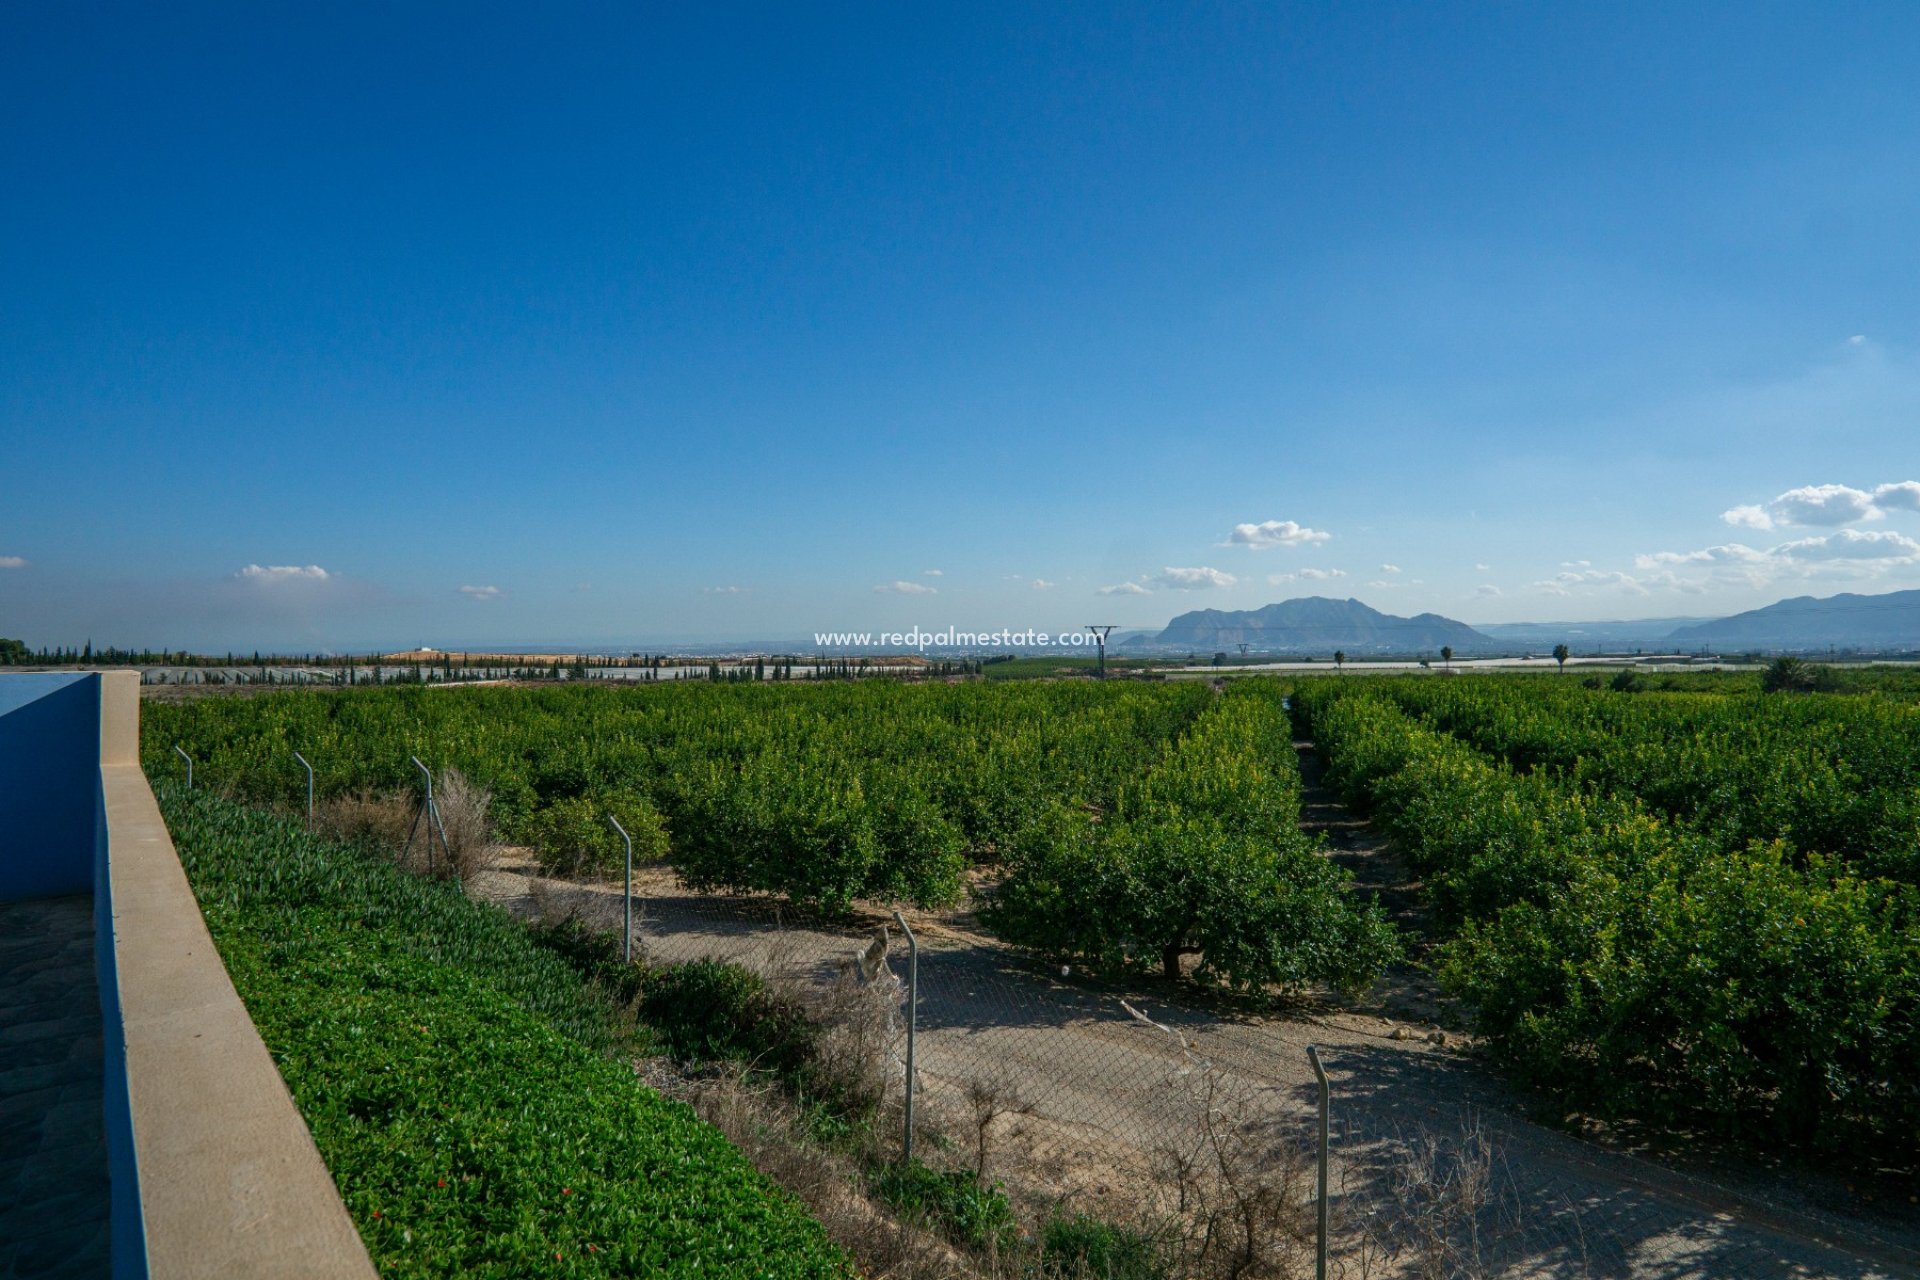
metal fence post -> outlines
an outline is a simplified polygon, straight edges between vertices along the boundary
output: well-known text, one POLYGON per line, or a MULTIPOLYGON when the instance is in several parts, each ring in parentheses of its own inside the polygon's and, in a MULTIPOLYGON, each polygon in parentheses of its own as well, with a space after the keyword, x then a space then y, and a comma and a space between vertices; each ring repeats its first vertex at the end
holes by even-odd
POLYGON ((632 904, 633 852, 631 838, 615 817, 609 815, 609 821, 625 842, 625 874, 623 940, 623 963, 631 963, 632 951, 632 904))
POLYGON ((418 829, 422 815, 426 818, 428 828, 426 832, 428 868, 430 874, 434 867, 432 851, 433 836, 437 828, 443 852, 452 870, 452 861, 450 848, 434 797, 432 772, 415 756, 410 756, 410 760, 422 773, 425 780, 425 796, 422 807, 417 813, 402 852, 403 859, 410 848, 414 833, 418 829))
POLYGON ((908 1023, 903 1151, 902 1163, 910 1163, 913 1157, 915 1097, 917 1082, 915 1067, 915 1045, 917 1026, 917 938, 897 909, 892 915, 908 941, 909 949, 908 984, 908 1023))
POLYGON ((1306 1051, 1319 1085, 1318 1162, 1318 1202, 1315 1280, 1326 1280, 1329 1242, 1329 1138, 1330 1086, 1316 1047, 1309 1044, 1306 1051))
POLYGON ((305 768, 307 775, 307 825, 310 830, 313 826, 314 812, 314 768, 299 751, 294 751, 294 758, 305 768))
POLYGON ((186 789, 192 789, 193 783, 193 773, 194 767, 192 758, 176 743, 172 749, 186 762, 186 789))

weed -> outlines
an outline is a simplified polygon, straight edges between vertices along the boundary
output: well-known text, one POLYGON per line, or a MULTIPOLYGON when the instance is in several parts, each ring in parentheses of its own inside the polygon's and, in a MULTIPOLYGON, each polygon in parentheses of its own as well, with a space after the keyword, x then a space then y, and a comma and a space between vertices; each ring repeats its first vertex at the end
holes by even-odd
POLYGON ((1171 1248, 1161 1233, 1115 1224, 1087 1214, 1056 1215, 1046 1222, 1041 1233, 1042 1252, 1039 1271, 1050 1280, 1168 1280, 1174 1275, 1171 1248))
POLYGON ((871 1189, 879 1198, 914 1221, 929 1223, 962 1247, 988 1252, 1005 1250, 1015 1242, 1018 1232, 1012 1206, 999 1183, 983 1185, 967 1169, 935 1169, 917 1161, 881 1167, 868 1178, 871 1189))
POLYGON ((641 1015, 658 1033, 670 1053, 678 1060, 695 1063, 730 1062, 773 1073, 783 1079, 797 1080, 812 1056, 814 1031, 797 1005, 769 991, 761 976, 742 966, 704 958, 658 970, 649 978, 640 1006, 641 1015))

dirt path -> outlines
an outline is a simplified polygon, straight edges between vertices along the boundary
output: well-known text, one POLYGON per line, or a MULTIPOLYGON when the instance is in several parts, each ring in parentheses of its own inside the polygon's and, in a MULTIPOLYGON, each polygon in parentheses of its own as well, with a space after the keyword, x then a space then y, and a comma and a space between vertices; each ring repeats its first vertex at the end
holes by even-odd
POLYGON ((1303 783, 1302 826, 1307 832, 1324 836, 1327 856, 1351 876, 1356 890, 1378 902, 1388 918, 1407 940, 1408 962, 1393 967, 1359 1007, 1394 1018, 1432 1023, 1461 1036, 1468 1030, 1458 1006, 1444 999, 1425 962, 1433 942, 1433 922, 1422 884, 1389 841, 1367 821, 1342 804, 1324 782, 1325 766, 1309 741, 1294 742, 1303 783))
MULTIPOLYGON (((1833 1208, 1833 1188, 1770 1177, 1704 1177, 1596 1145, 1526 1120, 1523 1106, 1449 1034, 1444 1045, 1427 1039, 1435 1024, 1407 1021, 1410 1010, 1445 1008, 1417 969, 1393 976, 1379 1008, 1290 1010, 1285 1016, 1251 1017, 1174 1004, 1159 989, 1108 989, 1035 967, 979 930, 968 916, 908 915, 921 943, 917 1058, 925 1105, 956 1135, 967 1131, 969 1085, 985 1084, 1024 1112, 992 1122, 989 1169, 1033 1196, 1095 1209, 1153 1183, 1160 1153, 1192 1138, 1198 1105, 1240 1107, 1248 1120, 1305 1131, 1318 1095, 1304 1049, 1317 1044, 1332 1080, 1337 1205, 1354 1215, 1392 1203, 1401 1154, 1431 1138, 1445 1145, 1477 1128, 1495 1151, 1488 1203, 1456 1229, 1478 1231, 1493 1274, 1625 1277, 1920 1277, 1920 1211, 1875 1220, 1833 1208), (1193 1096, 1203 1080, 1217 1091, 1207 1100, 1193 1096)), ((713 955, 829 977, 871 938, 880 914, 850 926, 822 926, 764 901, 707 897, 685 891, 667 868, 656 868, 639 877, 640 938, 658 962, 713 955)), ((1418 899, 1392 849, 1320 791, 1317 771, 1309 776, 1307 821, 1328 833, 1329 851, 1409 929, 1421 926, 1418 899)), ((619 894, 612 889, 539 880, 525 865, 495 873, 475 890, 517 909, 584 906, 617 927, 619 894)), ((895 932, 887 962, 904 976, 904 946, 895 932)))

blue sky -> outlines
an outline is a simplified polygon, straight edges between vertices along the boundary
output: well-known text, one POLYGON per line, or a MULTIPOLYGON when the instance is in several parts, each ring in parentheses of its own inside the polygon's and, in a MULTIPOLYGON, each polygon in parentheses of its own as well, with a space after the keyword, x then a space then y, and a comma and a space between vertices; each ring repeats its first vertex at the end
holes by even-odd
POLYGON ((856 627, 1160 625, 1177 612, 1324 593, 1481 621, 1720 614, 1794 594, 1920 587, 1920 173, 1920 13, 1909 4, 746 7, 23 5, 0 7, 0 628, 36 644, 108 642, 243 649, 782 638, 856 627))

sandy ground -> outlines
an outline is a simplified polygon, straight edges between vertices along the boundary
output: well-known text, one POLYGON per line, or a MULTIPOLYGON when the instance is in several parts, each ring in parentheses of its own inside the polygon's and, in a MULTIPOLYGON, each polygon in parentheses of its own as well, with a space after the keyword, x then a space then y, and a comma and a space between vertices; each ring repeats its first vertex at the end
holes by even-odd
MULTIPOLYGON (((1869 1204, 1840 1183, 1696 1157, 1647 1158, 1529 1121, 1523 1104, 1481 1065, 1422 973, 1403 969, 1359 1009, 1306 1000, 1270 1016, 1201 1007, 1173 989, 1112 989, 1037 967, 981 931, 967 913, 907 915, 920 943, 917 1063, 923 1105, 950 1134, 969 1130, 968 1084, 990 1084, 1015 1111, 990 1123, 988 1168, 1026 1198, 1097 1209, 1105 1200, 1136 1202, 1171 1150, 1193 1142, 1200 1105, 1236 1111, 1250 1124, 1308 1134, 1318 1094, 1305 1049, 1316 1044, 1331 1078, 1336 1204, 1351 1220, 1391 1203, 1400 1154, 1430 1138, 1451 1145, 1469 1128, 1485 1134, 1494 1152, 1490 1200, 1470 1224, 1494 1270, 1509 1275, 1639 1277, 1920 1277, 1920 1206, 1869 1204)), ((647 868, 636 877, 637 939, 655 961, 710 955, 804 971, 825 981, 871 939, 885 915, 826 925, 764 900, 689 893, 668 868, 647 868)), ((1307 822, 1328 831, 1331 854, 1404 925, 1419 928, 1419 896, 1376 833, 1319 792, 1310 756, 1307 822)), ((508 859, 471 888, 517 912, 580 908, 618 929, 620 889, 544 880, 526 860, 508 859)), ((904 978, 905 943, 894 929, 886 960, 904 978)), ((973 1161, 965 1138, 950 1158, 973 1161)))

